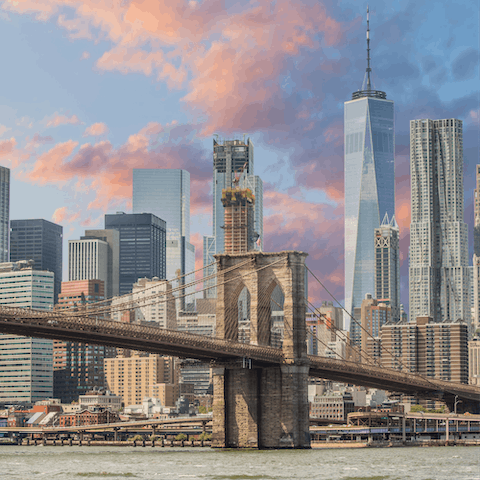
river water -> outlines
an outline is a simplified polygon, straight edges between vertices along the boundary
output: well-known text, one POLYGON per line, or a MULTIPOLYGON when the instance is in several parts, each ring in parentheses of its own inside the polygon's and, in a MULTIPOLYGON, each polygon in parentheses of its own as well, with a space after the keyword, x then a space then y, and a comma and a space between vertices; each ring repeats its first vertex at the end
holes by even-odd
POLYGON ((40 446, 34 447, 0 446, 0 479, 53 479, 58 480, 69 479, 159 479, 243 480, 311 479, 332 480, 480 480, 480 447, 429 447, 338 449, 325 449, 297 451, 224 451, 205 448, 176 448, 92 447, 66 447, 40 446))

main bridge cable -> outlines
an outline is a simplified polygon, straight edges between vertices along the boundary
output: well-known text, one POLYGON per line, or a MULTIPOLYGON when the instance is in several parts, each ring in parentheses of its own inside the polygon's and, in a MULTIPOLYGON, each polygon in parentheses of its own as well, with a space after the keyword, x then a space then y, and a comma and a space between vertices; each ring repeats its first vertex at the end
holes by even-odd
MULTIPOLYGON (((212 274, 212 275, 195 280, 187 284, 176 287, 169 291, 155 293, 149 296, 137 299, 131 299, 132 293, 127 294, 120 297, 113 297, 113 299, 125 297, 130 297, 123 302, 119 302, 118 304, 98 308, 100 309, 91 308, 92 304, 87 304, 83 306, 87 308, 82 311, 76 310, 72 316, 78 316, 82 317, 87 316, 98 315, 104 313, 109 313, 123 311, 133 308, 152 305, 156 303, 163 303, 161 302, 154 302, 149 304, 145 303, 149 300, 162 297, 165 297, 163 302, 167 303, 166 295, 171 293, 172 295, 176 292, 185 290, 203 282, 208 279, 215 277, 218 274, 212 274), (130 307, 124 308, 120 308, 125 305, 130 305, 130 307)), ((212 287, 209 287, 190 293, 174 296, 174 299, 177 299, 196 294, 206 290, 212 287)), ((251 258, 241 264, 230 268, 229 271, 240 267, 252 261, 251 258)), ((149 290, 153 288, 158 288, 158 284, 147 288, 149 290)), ((65 312, 66 308, 60 311, 65 312)), ((191 272, 189 275, 193 274, 195 272, 191 272)), ((143 293, 146 290, 142 290, 143 293)))
MULTIPOLYGON (((170 283, 191 275, 193 275, 198 272, 216 264, 216 261, 209 264, 192 271, 176 277, 170 280, 164 280, 170 283)), ((89 306, 93 306, 105 304, 112 301, 114 299, 125 298, 131 295, 131 293, 127 293, 119 296, 116 296, 95 302, 88 303, 89 306)), ((67 311, 73 309, 77 309, 80 307, 77 305, 74 305, 63 308, 62 307, 62 311, 67 311)), ((146 291, 158 287, 158 284, 146 288, 141 291, 146 291)), ((210 277, 203 277, 202 280, 206 280, 210 277)), ((183 284, 181 288, 186 288, 183 284)))
MULTIPOLYGON (((343 311, 347 313, 347 314, 355 324, 371 338, 372 338, 374 342, 378 344, 377 340, 373 336, 368 330, 361 325, 361 322, 358 322, 340 303, 311 270, 306 266, 307 269, 311 274, 317 281, 327 292, 335 301, 339 305, 343 311)), ((384 351, 389 354, 391 358, 398 361, 398 357, 394 355, 395 354, 386 348, 380 343, 380 348, 384 351)), ((399 361, 400 365, 406 369, 409 373, 411 371, 400 361, 399 361)), ((368 353, 365 354, 368 356, 368 353)), ((360 348, 361 350, 361 345, 360 348)))
MULTIPOLYGON (((249 275, 257 272, 286 260, 285 258, 281 258, 276 261, 262 267, 254 269, 250 272, 248 272, 244 275, 240 275, 229 279, 217 285, 220 286, 243 278, 244 276, 249 275)), ((115 309, 115 312, 118 312, 127 310, 131 310, 135 308, 140 308, 155 304, 166 303, 167 299, 162 297, 161 301, 157 300, 153 302, 141 305, 136 305, 132 307, 132 305, 127 306, 123 308, 119 308, 115 309)), ((222 271, 227 273, 233 270, 241 268, 254 260, 250 259, 246 261, 222 271)), ((87 311, 82 315, 83 312, 79 312, 75 317, 87 317, 95 315, 99 313, 98 311, 85 310, 87 311)), ((57 311, 53 316, 64 318, 68 315, 63 315, 63 311, 57 311)), ((197 293, 207 290, 212 287, 207 287, 202 290, 194 293, 197 293)), ((187 296, 192 294, 184 294, 175 298, 179 298, 187 296)), ((102 309, 102 313, 105 313, 105 309, 102 309)), ((154 295, 151 297, 158 297, 158 295, 154 295)), ((130 304, 135 302, 131 301, 130 304)), ((228 329, 228 323, 227 326, 228 329)))
MULTIPOLYGON (((355 345, 349 345, 348 341, 349 339, 344 332, 340 329, 332 322, 332 326, 334 330, 336 335, 340 336, 340 334, 342 335, 341 339, 344 340, 347 346, 353 349, 359 354, 360 358, 364 357, 364 359, 371 363, 372 359, 368 354, 368 353, 363 351, 362 348, 355 345)), ((307 300, 309 305, 308 307, 313 314, 319 318, 320 315, 327 319, 326 315, 318 311, 317 307, 314 306, 311 302, 307 300)), ((309 331, 307 326, 307 330, 314 336, 313 332, 309 331)), ((374 363, 378 365, 378 362, 374 359, 374 363)), ((318 340, 326 346, 321 340, 317 337, 318 340)), ((328 347, 332 352, 337 353, 329 347, 328 347)), ((342 359, 347 360, 345 357, 342 359)))
MULTIPOLYGON (((347 315, 358 325, 363 328, 358 322, 340 303, 333 295, 318 278, 305 264, 305 267, 310 273, 317 281, 327 292, 347 315)), ((424 376, 417 372, 410 372, 408 369, 407 372, 411 374, 420 378, 428 383, 430 383, 433 387, 438 388, 431 380, 431 378, 424 376)), ((389 353, 392 358, 398 358, 387 349, 381 346, 387 353, 389 353)), ((456 394, 452 390, 444 389, 444 391, 452 394, 456 394)), ((368 331, 364 329, 370 337, 375 338, 368 331)), ((443 380, 436 377, 432 377, 438 380, 443 380)))

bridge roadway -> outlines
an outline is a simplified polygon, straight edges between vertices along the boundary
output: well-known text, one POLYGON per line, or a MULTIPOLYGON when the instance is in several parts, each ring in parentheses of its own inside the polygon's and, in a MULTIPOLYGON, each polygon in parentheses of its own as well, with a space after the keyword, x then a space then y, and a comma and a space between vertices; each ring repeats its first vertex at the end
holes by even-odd
MULTIPOLYGON (((27 336, 112 346, 186 358, 193 358, 205 361, 233 361, 244 358, 252 359, 259 366, 277 365, 285 362, 282 350, 270 347, 245 344, 204 336, 163 329, 155 326, 129 324, 85 316, 68 316, 59 312, 48 312, 6 307, 1 306, 0 311, 0 332, 27 336)), ((462 401, 480 403, 480 387, 432 379, 426 379, 415 374, 347 361, 309 355, 310 367, 309 376, 322 378, 428 398, 456 397, 462 401)))

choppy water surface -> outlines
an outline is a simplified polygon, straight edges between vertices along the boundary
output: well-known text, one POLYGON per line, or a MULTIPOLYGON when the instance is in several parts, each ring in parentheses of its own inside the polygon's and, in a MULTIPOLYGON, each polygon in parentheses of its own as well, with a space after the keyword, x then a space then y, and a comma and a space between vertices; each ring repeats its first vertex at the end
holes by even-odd
POLYGON ((383 449, 360 449, 285 451, 223 451, 204 448, 190 449, 156 449, 125 447, 28 447, 0 446, 0 478, 25 480, 41 478, 46 479, 141 479, 266 480, 289 479, 356 480, 480 480, 480 447, 391 448, 383 449))

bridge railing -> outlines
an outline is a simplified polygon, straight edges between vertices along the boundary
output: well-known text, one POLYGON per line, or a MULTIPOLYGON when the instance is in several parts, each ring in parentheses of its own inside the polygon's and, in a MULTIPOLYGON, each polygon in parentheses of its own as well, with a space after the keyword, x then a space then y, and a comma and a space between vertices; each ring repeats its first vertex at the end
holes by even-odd
MULTIPOLYGON (((58 312, 48 312, 6 307, 0 307, 0 323, 13 323, 28 326, 32 325, 82 332, 86 334, 107 334, 138 339, 155 341, 161 343, 167 343, 172 346, 186 347, 212 353, 211 358, 216 358, 215 351, 225 356, 253 358, 270 363, 280 363, 284 360, 282 351, 273 347, 244 344, 196 334, 180 332, 159 327, 120 322, 101 318, 81 317, 77 316, 73 317, 63 315, 58 312)), ((93 337, 90 343, 95 343, 93 337)), ((59 330, 59 339, 62 334, 59 330)))

